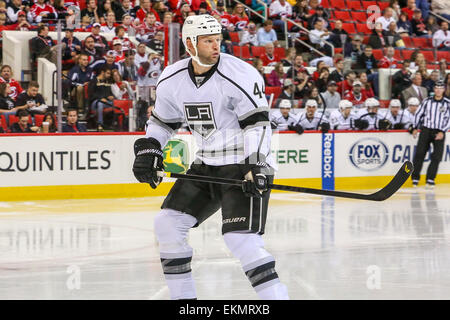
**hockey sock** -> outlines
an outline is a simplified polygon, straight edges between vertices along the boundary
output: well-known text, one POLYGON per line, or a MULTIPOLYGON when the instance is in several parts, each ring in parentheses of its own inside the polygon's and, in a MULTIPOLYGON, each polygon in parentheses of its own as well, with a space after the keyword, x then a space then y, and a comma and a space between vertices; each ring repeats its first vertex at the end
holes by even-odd
POLYGON ((171 299, 175 300, 182 299, 196 299, 196 293, 195 288, 194 281, 192 276, 191 265, 192 256, 188 257, 180 258, 166 258, 168 257, 161 252, 161 262, 165 278, 171 295, 171 299))

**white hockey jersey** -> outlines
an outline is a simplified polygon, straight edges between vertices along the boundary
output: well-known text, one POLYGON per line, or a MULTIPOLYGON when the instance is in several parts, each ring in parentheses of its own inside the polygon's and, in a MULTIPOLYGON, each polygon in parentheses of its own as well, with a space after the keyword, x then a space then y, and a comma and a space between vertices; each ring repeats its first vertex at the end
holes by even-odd
POLYGON ((392 125, 392 126, 398 123, 405 123, 404 117, 403 113, 405 112, 402 110, 400 110, 397 116, 393 116, 389 109, 384 109, 386 110, 380 110, 379 113, 381 119, 386 119, 390 121, 392 125))
POLYGON ((379 129, 379 120, 384 118, 381 114, 380 116, 380 111, 374 114, 375 113, 369 113, 366 107, 362 109, 359 109, 359 110, 356 115, 356 119, 367 120, 369 124, 369 126, 364 130, 375 130, 379 129))
POLYGON ((291 112, 290 111, 287 118, 286 118, 282 115, 280 110, 278 109, 270 113, 270 123, 276 125, 276 129, 273 130, 285 131, 288 130, 288 126, 294 125, 296 123, 297 119, 296 115, 291 112))
POLYGON ((405 123, 404 129, 408 129, 409 127, 414 125, 415 117, 415 112, 413 115, 408 108, 404 110, 403 111, 403 118, 402 122, 405 123))
POLYGON ((296 125, 300 125, 302 126, 304 130, 316 130, 320 129, 318 128, 321 123, 328 122, 328 119, 325 114, 323 116, 321 111, 316 111, 313 118, 311 119, 307 118, 306 116, 306 112, 301 112, 297 114, 297 120, 296 125))
POLYGON ((354 129, 354 121, 356 116, 354 112, 351 112, 348 117, 345 118, 341 112, 336 109, 331 112, 329 119, 330 123, 330 129, 335 130, 350 130, 354 129))
POLYGON ((162 69, 161 59, 153 59, 149 61, 148 61, 150 65, 148 69, 144 75, 139 74, 139 69, 138 67, 138 72, 137 85, 140 86, 156 86, 158 80, 161 75, 162 69))
POLYGON ((268 115, 269 111, 268 104, 264 92, 264 80, 255 68, 247 63, 233 56, 221 53, 219 62, 205 74, 200 77, 194 74, 191 58, 184 59, 165 68, 157 84, 155 108, 152 116, 148 123, 146 137, 151 137, 157 139, 163 148, 176 129, 186 123, 189 127, 196 140, 198 148, 197 159, 208 165, 222 165, 242 163, 249 155, 260 154, 265 156, 268 164, 275 168, 270 149, 272 132, 268 115), (203 78, 201 82, 197 80, 203 78))

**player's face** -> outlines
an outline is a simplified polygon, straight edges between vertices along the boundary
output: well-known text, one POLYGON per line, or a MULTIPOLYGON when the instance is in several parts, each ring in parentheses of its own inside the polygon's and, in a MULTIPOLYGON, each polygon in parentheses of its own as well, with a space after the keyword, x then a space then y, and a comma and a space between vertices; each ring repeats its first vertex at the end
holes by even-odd
POLYGON ((419 105, 409 105, 408 108, 411 114, 415 114, 417 110, 418 106, 419 105))
POLYGON ((314 116, 316 109, 316 107, 314 106, 307 106, 306 108, 306 112, 307 116, 311 118, 312 117, 314 116))
POLYGON ((347 108, 343 109, 342 113, 344 117, 348 117, 350 114, 352 110, 351 108, 347 108))
POLYGON ((399 113, 400 107, 391 107, 391 113, 393 116, 397 116, 399 113))
POLYGON ((287 117, 289 113, 290 109, 291 108, 280 108, 280 111, 283 117, 287 117))
POLYGON ((201 62, 205 64, 214 64, 218 61, 220 53, 221 35, 208 35, 206 36, 199 36, 197 42, 197 46, 198 56, 201 62))

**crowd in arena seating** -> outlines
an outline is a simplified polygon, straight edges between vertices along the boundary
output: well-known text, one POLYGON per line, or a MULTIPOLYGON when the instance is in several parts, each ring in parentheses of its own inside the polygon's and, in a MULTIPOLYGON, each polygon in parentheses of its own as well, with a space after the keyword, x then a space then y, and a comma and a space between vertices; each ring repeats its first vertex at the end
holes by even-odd
MULTIPOLYGON (((155 86, 164 66, 164 27, 171 22, 182 24, 188 15, 211 14, 221 23, 223 38, 221 52, 232 54, 252 64, 265 79, 265 93, 273 109, 272 122, 274 129, 292 129, 300 133, 299 126, 287 125, 290 117, 296 118, 304 130, 353 129, 400 129, 393 121, 380 127, 377 120, 367 126, 358 120, 345 125, 336 125, 337 118, 351 116, 357 120, 375 113, 390 119, 389 112, 395 112, 398 102, 401 115, 408 110, 410 98, 415 98, 420 102, 432 93, 434 84, 441 79, 447 84, 446 96, 450 96, 450 81, 447 71, 450 59, 450 33, 447 22, 429 13, 433 11, 445 19, 450 19, 450 0, 401 0, 379 1, 341 0, 188 0, 0 0, 0 30, 15 30, 35 32, 36 36, 30 41, 31 58, 36 72, 36 59, 42 57, 56 64, 58 45, 62 50, 64 77, 63 82, 66 120, 63 131, 82 132, 87 130, 126 129, 123 109, 117 107, 117 101, 128 101, 136 107, 140 131, 155 100, 155 86), (392 102, 380 100, 379 72, 382 68, 399 70, 392 73, 392 102), (62 22, 65 35, 59 46, 49 34, 58 20, 62 22), (74 36, 74 32, 88 32, 89 36, 82 40, 74 36), (105 40, 104 33, 114 34, 112 41, 105 40), (284 124, 277 128, 277 121, 284 124)), ((39 85, 34 81, 30 81, 25 91, 14 78, 11 66, 3 65, 0 70, 0 132, 56 132, 55 106, 49 106, 39 93, 39 85)), ((181 47, 182 58, 188 55, 181 47)))

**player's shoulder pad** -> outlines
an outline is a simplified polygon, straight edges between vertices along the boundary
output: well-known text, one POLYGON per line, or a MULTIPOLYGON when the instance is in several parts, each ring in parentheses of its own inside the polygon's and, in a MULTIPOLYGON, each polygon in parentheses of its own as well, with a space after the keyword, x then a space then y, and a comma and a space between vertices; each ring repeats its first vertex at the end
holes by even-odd
POLYGON ((222 53, 220 56, 220 62, 217 71, 223 76, 231 80, 241 87, 246 87, 251 81, 252 85, 255 81, 259 83, 261 82, 264 83, 264 80, 258 71, 250 64, 234 56, 228 54, 222 53))
POLYGON ((157 83, 157 87, 163 82, 183 72, 187 72, 190 58, 186 58, 179 61, 171 65, 166 66, 162 72, 159 78, 157 83))

